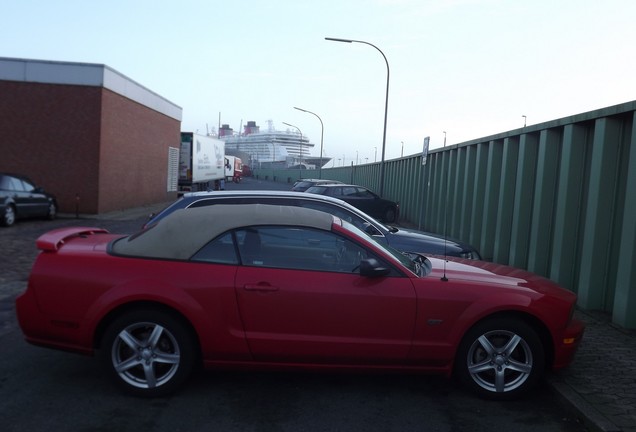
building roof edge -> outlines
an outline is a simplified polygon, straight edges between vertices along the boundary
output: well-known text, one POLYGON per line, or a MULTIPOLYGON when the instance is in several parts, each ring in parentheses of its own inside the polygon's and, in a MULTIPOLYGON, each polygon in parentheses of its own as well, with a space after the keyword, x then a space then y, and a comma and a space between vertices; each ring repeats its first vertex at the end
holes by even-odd
POLYGON ((154 110, 177 120, 182 121, 182 108, 112 68, 103 64, 41 60, 0 57, 0 80, 39 83, 103 87, 154 110))

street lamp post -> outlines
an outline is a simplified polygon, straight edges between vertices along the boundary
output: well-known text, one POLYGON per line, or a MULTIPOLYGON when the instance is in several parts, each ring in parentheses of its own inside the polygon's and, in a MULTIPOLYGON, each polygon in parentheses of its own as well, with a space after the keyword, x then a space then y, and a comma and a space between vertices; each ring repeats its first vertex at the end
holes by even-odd
POLYGON ((401 143, 401 157, 403 157, 404 142, 402 140, 401 143))
POLYGON ((300 129, 296 126, 285 122, 282 123, 286 125, 294 128, 297 129, 300 135, 299 148, 299 179, 303 179, 302 172, 302 133, 300 129))
POLYGON ((323 142, 324 128, 322 120, 317 114, 307 110, 301 108, 295 107, 294 108, 294 109, 309 113, 317 117, 319 120, 321 124, 321 130, 320 151, 320 160, 319 175, 319 179, 321 179, 321 173, 323 162, 323 142))
POLYGON ((388 107, 389 85, 390 70, 387 58, 381 50, 376 46, 368 42, 357 40, 325 37, 325 40, 331 41, 349 43, 360 43, 368 45, 380 52, 385 61, 387 68, 386 93, 385 103, 384 124, 382 147, 380 170, 380 180, 379 195, 382 196, 384 188, 384 180, 385 158, 386 135, 388 107))

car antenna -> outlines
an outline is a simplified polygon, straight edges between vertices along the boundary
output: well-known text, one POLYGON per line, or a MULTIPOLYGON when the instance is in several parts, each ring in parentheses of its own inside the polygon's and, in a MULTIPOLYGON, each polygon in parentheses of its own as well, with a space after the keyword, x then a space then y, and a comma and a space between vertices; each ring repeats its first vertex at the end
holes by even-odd
MULTIPOLYGON (((449 177, 450 173, 448 167, 450 159, 445 167, 446 172, 444 177, 446 178, 445 191, 444 219, 444 254, 443 271, 443 275, 440 280, 444 282, 449 282, 446 274, 447 260, 447 228, 448 206, 448 191, 449 177)), ((443 148, 446 144, 446 133, 444 130, 444 141, 443 148)), ((451 153, 446 153, 449 154, 449 158, 451 153)))

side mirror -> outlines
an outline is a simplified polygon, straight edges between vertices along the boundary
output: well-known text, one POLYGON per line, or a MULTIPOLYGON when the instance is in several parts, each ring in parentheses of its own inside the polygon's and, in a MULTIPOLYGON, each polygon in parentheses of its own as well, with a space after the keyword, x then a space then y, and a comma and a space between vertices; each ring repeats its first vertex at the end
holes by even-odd
POLYGON ((361 276, 373 278, 374 277, 380 277, 388 275, 390 273, 390 269, 381 265, 379 261, 373 258, 369 258, 367 259, 363 259, 360 264, 359 272, 361 276))

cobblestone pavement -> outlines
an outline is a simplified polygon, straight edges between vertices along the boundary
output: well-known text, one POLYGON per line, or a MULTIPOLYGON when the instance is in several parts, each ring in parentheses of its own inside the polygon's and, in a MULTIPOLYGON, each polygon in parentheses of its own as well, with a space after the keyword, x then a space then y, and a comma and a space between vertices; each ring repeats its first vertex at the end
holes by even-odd
MULTIPOLYGON (((583 340, 574 362, 568 369, 549 374, 548 382, 568 405, 576 410, 591 430, 610 432, 636 432, 636 331, 624 329, 613 324, 605 313, 578 310, 577 315, 588 325, 583 340)), ((36 255, 35 240, 38 236, 54 228, 79 225, 105 228, 114 233, 131 233, 139 229, 149 214, 160 209, 162 205, 119 212, 115 212, 97 217, 77 219, 70 217, 62 217, 54 221, 23 221, 10 228, 0 228, 0 335, 17 328, 14 307, 15 297, 25 289, 27 278, 36 255)))
POLYGON ((636 330, 628 330, 611 323, 609 315, 599 312, 579 311, 577 316, 587 324, 586 332, 574 362, 571 367, 550 375, 550 383, 596 430, 608 431, 636 432, 636 330))

